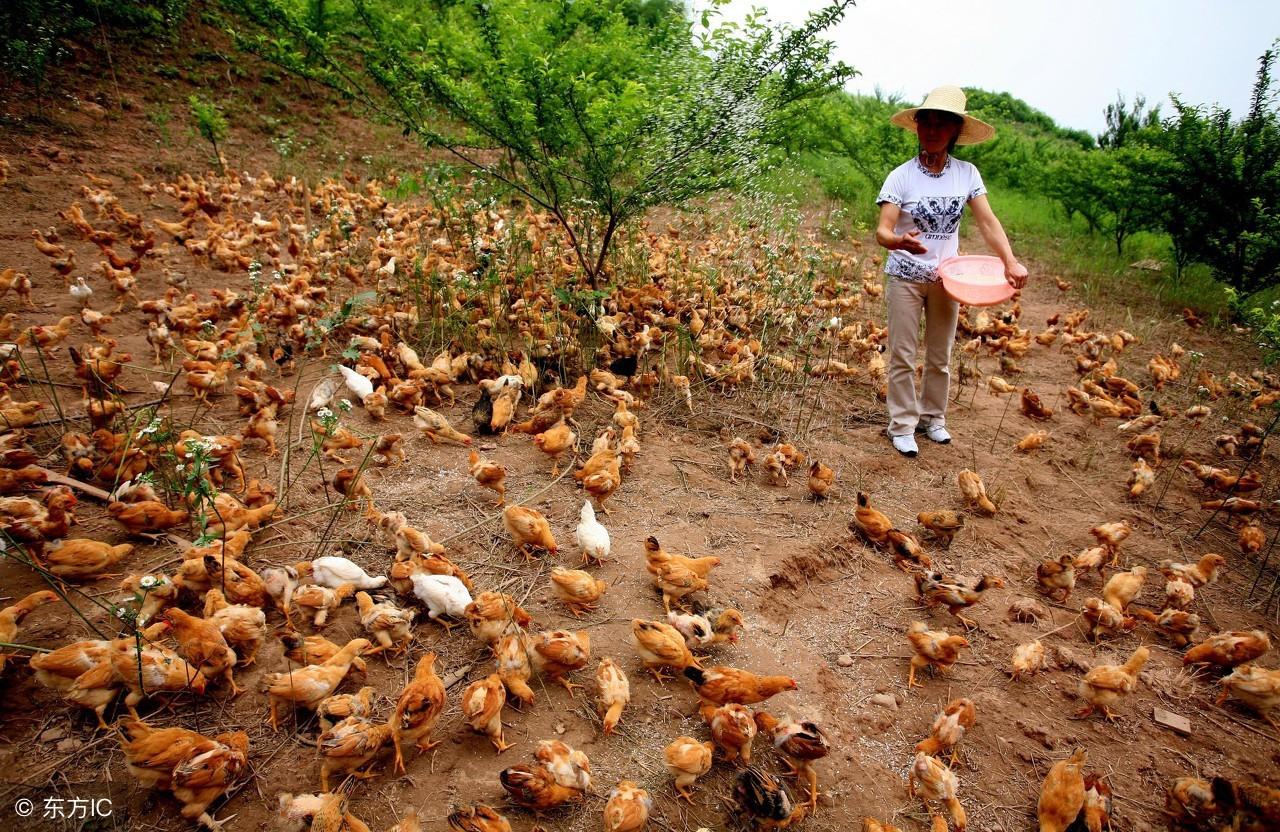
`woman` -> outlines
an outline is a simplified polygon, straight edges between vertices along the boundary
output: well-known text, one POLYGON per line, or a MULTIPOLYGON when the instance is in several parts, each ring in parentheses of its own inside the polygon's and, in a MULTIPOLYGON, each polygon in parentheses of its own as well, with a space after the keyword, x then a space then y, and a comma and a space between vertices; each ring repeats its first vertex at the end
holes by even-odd
POLYGON ((950 155, 955 146, 980 143, 993 137, 995 128, 965 113, 966 96, 959 87, 943 86, 932 91, 921 106, 896 112, 890 122, 917 133, 921 153, 890 173, 877 199, 880 209, 876 240, 890 252, 886 259, 889 355, 887 400, 889 419, 888 435, 894 448, 909 458, 919 453, 914 434, 921 431, 932 441, 945 445, 952 440, 945 427, 951 349, 955 338, 959 304, 945 293, 936 269, 939 263, 957 253, 959 224, 965 204, 970 207, 986 244, 1003 261, 1006 280, 1016 288, 1024 287, 1029 272, 1016 260, 1002 226, 990 208, 982 180, 975 166, 950 155), (922 395, 918 398, 914 379, 921 312, 925 315, 925 361, 922 395))

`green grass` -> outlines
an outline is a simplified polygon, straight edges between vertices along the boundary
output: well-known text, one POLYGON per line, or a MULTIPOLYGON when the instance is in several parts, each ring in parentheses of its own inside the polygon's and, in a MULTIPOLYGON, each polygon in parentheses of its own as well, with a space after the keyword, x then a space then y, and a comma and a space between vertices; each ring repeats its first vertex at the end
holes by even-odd
MULTIPOLYGON (((1005 228, 1018 256, 1034 264, 1044 273, 1033 277, 1060 277, 1072 283, 1091 304, 1104 296, 1134 309, 1161 308, 1174 312, 1190 306, 1219 323, 1229 316, 1227 291, 1204 266, 1193 264, 1176 277, 1170 242, 1164 233, 1138 232, 1125 241, 1122 254, 1117 256, 1113 240, 1105 234, 1091 233, 1081 217, 1068 221, 1057 203, 1046 197, 1012 188, 995 180, 990 183, 989 201, 1005 228), (1159 272, 1131 268, 1131 264, 1141 260, 1156 260, 1164 266, 1159 272)), ((850 164, 825 155, 801 153, 784 160, 759 181, 759 189, 789 203, 814 209, 833 199, 845 205, 852 228, 874 229, 879 212, 873 201, 880 182, 871 182, 850 164)), ((1280 295, 1280 290, 1271 290, 1251 299, 1253 304, 1261 305, 1280 295)), ((977 232, 971 221, 964 224, 965 237, 976 241, 977 232)))
POLYGON ((1046 197, 1001 187, 995 184, 989 196, 992 207, 1006 229, 1017 254, 1053 271, 1052 275, 1075 283, 1088 300, 1096 301, 1103 295, 1133 307, 1153 303, 1174 310, 1189 306, 1213 316, 1226 314, 1228 296, 1224 286, 1215 280, 1205 266, 1194 264, 1185 269, 1181 277, 1176 276, 1170 243, 1165 234, 1139 231, 1124 242, 1123 254, 1117 256, 1113 240, 1109 236, 1090 232, 1082 218, 1076 217, 1069 222, 1058 205, 1046 197), (1131 268, 1131 264, 1143 260, 1159 261, 1165 267, 1159 272, 1131 268))

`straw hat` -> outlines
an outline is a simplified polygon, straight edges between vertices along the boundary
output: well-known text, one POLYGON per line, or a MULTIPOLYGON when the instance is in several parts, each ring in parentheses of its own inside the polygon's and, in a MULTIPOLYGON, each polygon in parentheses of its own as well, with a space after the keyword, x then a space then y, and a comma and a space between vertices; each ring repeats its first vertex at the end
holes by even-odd
POLYGON ((966 95, 960 87, 946 85, 938 87, 931 91, 920 106, 902 110, 894 114, 890 119, 890 123, 916 133, 915 115, 921 110, 935 110, 953 113, 962 117, 964 124, 957 140, 957 145, 972 145, 986 141, 994 137, 995 133, 994 127, 966 113, 966 95))

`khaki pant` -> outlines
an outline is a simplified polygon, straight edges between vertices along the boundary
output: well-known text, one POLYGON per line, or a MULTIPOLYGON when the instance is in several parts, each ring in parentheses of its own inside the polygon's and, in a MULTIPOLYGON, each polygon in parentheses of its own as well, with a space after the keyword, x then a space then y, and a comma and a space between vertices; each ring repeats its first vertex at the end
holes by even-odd
POLYGON ((949 390, 950 359, 958 318, 959 304, 947 296, 940 281, 930 283, 912 282, 889 277, 887 290, 888 348, 888 387, 887 400, 890 436, 914 433, 918 424, 944 424, 949 390), (925 357, 922 394, 918 399, 915 383, 915 368, 922 310, 925 318, 925 357))

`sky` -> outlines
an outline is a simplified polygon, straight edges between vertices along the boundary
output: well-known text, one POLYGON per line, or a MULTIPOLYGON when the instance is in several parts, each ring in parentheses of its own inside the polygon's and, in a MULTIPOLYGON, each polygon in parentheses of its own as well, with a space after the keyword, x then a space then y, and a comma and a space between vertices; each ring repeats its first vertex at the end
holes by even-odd
MULTIPOLYGON (((1121 92, 1129 102, 1139 93, 1169 113, 1168 93, 1175 91, 1186 104, 1221 104, 1237 115, 1246 111, 1259 56, 1280 36, 1280 2, 1163 0, 917 0, 860 0, 827 35, 836 43, 836 56, 862 73, 848 85, 852 91, 898 93, 914 105, 934 86, 949 84, 1009 92, 1052 116, 1060 125, 1100 133, 1105 127, 1103 110, 1121 92)), ((765 8, 772 21, 799 23, 824 0, 732 0, 725 15, 738 19, 754 6, 765 8)), ((704 0, 693 0, 695 10, 706 7, 704 0)))

